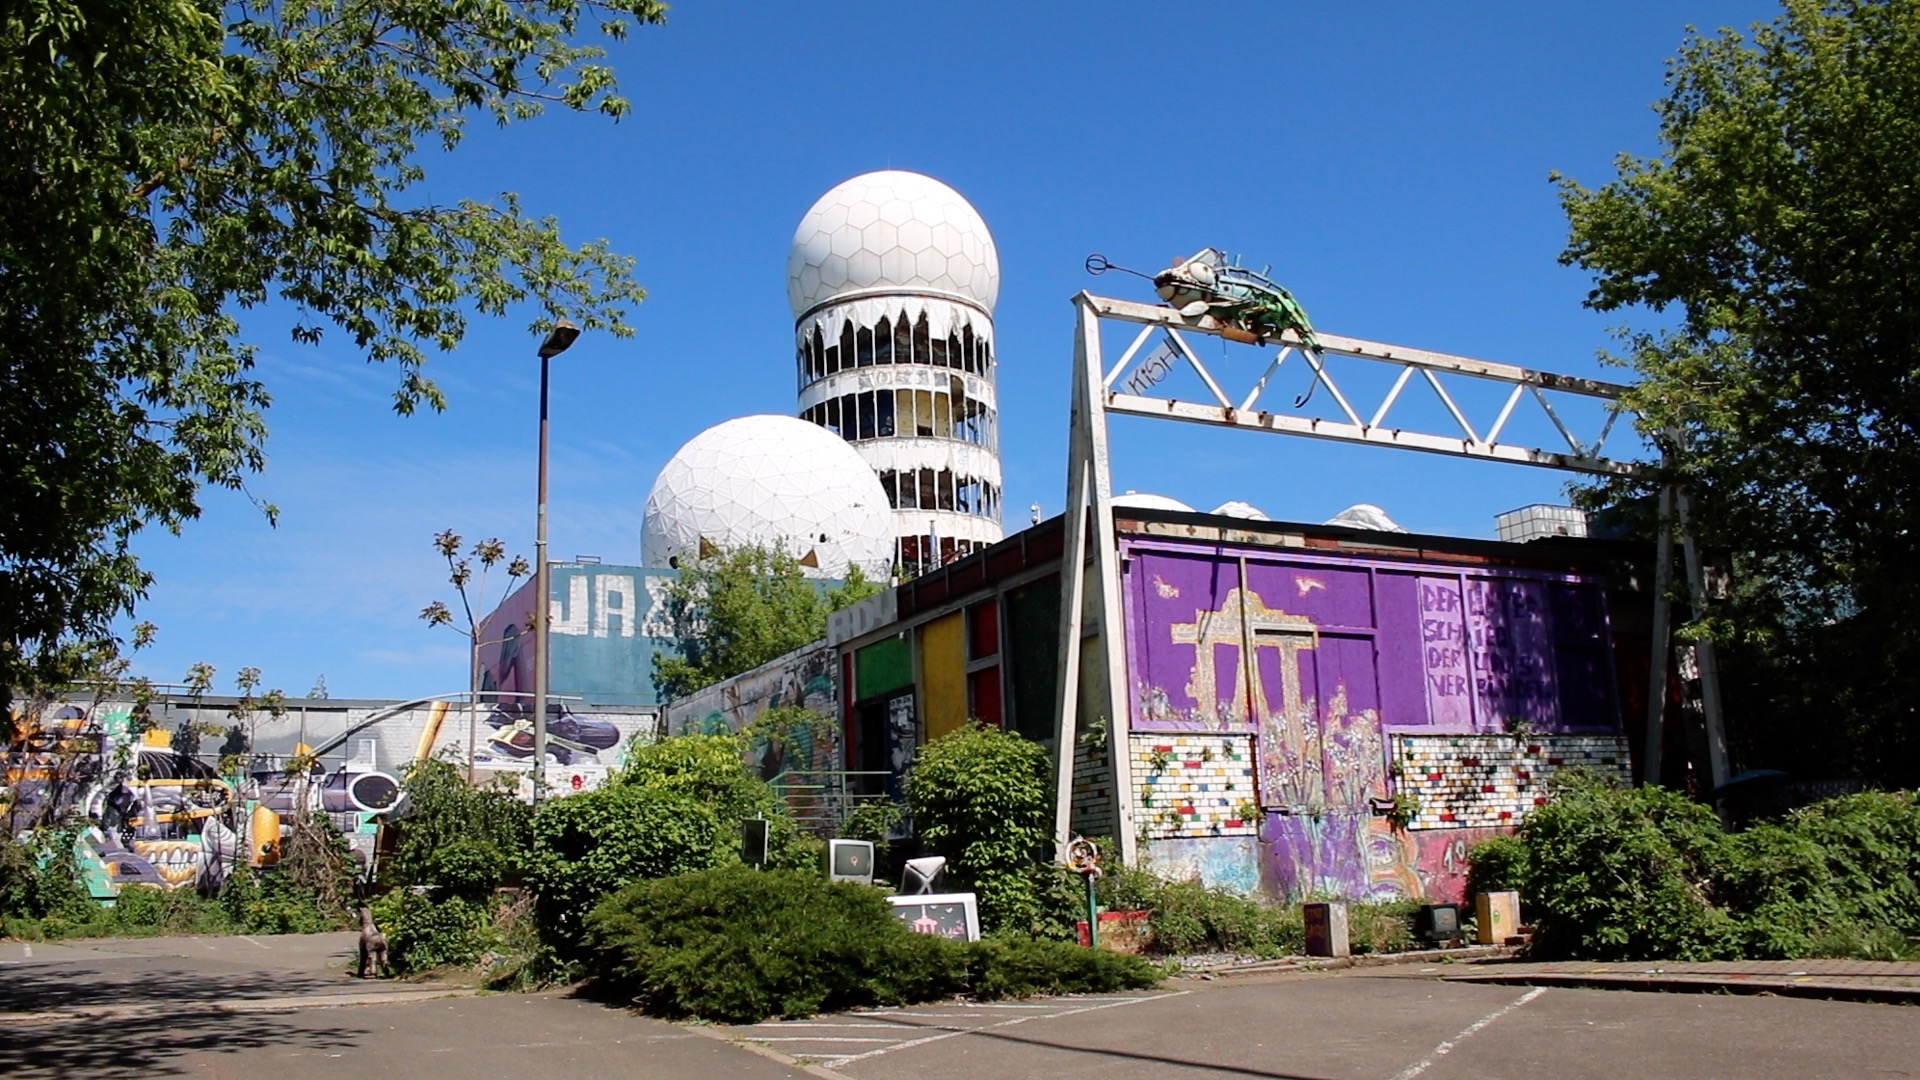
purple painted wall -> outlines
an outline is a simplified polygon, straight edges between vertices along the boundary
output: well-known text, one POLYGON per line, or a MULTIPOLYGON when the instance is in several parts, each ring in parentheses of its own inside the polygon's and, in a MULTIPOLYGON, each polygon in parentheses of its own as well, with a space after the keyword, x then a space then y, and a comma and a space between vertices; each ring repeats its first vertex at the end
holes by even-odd
POLYGON ((1380 868, 1415 861, 1386 858, 1381 846, 1417 848, 1415 840, 1392 835, 1374 809, 1389 797, 1387 740, 1394 734, 1506 731, 1518 726, 1543 734, 1617 730, 1618 714, 1611 667, 1603 582, 1595 578, 1417 561, 1371 561, 1270 549, 1234 550, 1158 540, 1128 540, 1125 585, 1132 731, 1253 733, 1258 802, 1263 812, 1262 875, 1268 888, 1280 893, 1339 892, 1355 897, 1401 894, 1418 880, 1409 872, 1385 881, 1380 868))

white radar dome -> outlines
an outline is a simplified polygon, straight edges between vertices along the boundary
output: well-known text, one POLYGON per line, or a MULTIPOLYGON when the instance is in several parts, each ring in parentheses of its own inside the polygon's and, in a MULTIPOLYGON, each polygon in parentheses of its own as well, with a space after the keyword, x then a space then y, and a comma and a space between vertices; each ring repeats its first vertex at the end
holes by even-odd
POLYGON ((1111 502, 1112 506, 1138 509, 1194 512, 1193 507, 1179 500, 1159 494, 1129 490, 1122 494, 1113 496, 1111 502))
POLYGON ((999 268, 995 244, 983 219, 967 200, 938 180, 911 171, 887 170, 858 175, 829 190, 807 211, 795 233, 788 263, 788 294, 796 318, 835 296, 867 290, 886 289, 951 294, 978 304, 991 314, 999 289, 999 268))
POLYGON ((749 546, 781 547, 799 558, 810 577, 843 578, 850 564, 858 564, 869 578, 884 581, 892 571, 894 526, 888 500, 872 467, 846 441, 821 426, 787 415, 753 415, 723 422, 696 435, 671 458, 657 477, 646 504, 642 536, 643 564, 664 568, 725 549, 749 546))

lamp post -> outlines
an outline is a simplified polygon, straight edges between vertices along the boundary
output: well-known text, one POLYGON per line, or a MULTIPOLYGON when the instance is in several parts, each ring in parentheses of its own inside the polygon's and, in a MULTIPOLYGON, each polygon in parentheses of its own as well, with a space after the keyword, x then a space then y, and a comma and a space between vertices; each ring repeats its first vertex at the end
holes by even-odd
POLYGON ((547 716, 550 580, 547 546, 549 372, 551 359, 567 349, 580 334, 579 327, 569 320, 560 319, 539 347, 538 354, 541 362, 539 408, 536 551, 534 598, 534 711, 533 802, 537 807, 542 795, 547 736, 547 716))

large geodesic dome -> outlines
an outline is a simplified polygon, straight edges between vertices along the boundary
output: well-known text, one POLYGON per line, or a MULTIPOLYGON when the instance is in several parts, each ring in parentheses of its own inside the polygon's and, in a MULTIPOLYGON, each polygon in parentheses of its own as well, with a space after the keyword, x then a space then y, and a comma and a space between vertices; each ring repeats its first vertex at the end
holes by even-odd
POLYGON ((888 500, 873 469, 845 440, 819 426, 792 416, 754 415, 726 421, 699 433, 676 452, 657 477, 646 504, 642 536, 643 562, 649 567, 667 567, 717 550, 751 545, 783 547, 798 558, 811 577, 844 578, 849 565, 857 563, 870 578, 884 581, 891 573, 894 529, 888 500))
POLYGON ((951 294, 973 301, 990 313, 998 297, 999 267, 993 239, 978 211, 952 188, 928 176, 900 169, 862 174, 837 185, 817 200, 796 229, 788 263, 788 294, 796 317, 839 295, 873 289, 918 290, 951 294))

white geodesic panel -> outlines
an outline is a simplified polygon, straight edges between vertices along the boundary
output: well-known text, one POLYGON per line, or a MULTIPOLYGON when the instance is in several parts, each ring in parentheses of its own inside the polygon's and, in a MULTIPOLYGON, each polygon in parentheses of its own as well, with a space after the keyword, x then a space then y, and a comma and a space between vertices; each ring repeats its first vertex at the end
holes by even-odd
POLYGON ((996 247, 983 219, 963 197, 939 181, 917 173, 888 169, 851 178, 824 194, 804 216, 795 234, 788 264, 789 298, 796 316, 843 292, 881 288, 934 290, 966 296, 991 311, 998 297, 999 273, 996 247))
POLYGON ((819 426, 791 416, 753 415, 723 422, 695 436, 672 457, 656 479, 646 504, 642 540, 643 563, 650 567, 667 567, 676 559, 698 558, 703 540, 713 549, 751 545, 778 546, 818 567, 805 567, 812 577, 842 578, 850 564, 859 564, 870 578, 885 581, 892 568, 894 535, 891 507, 874 471, 848 442, 819 426))

